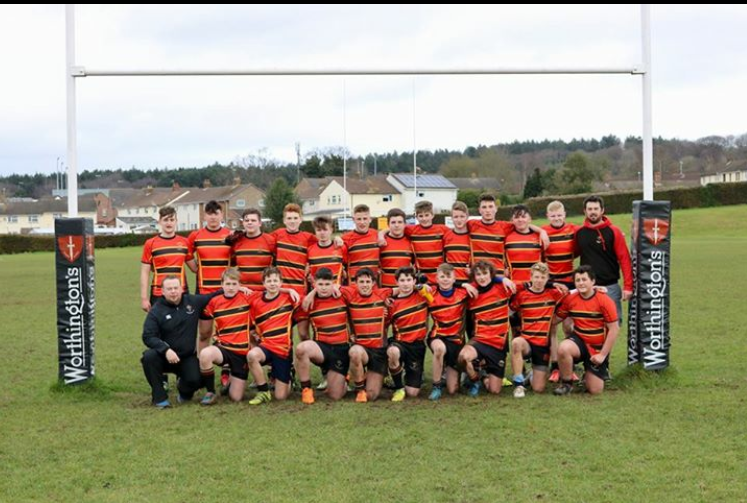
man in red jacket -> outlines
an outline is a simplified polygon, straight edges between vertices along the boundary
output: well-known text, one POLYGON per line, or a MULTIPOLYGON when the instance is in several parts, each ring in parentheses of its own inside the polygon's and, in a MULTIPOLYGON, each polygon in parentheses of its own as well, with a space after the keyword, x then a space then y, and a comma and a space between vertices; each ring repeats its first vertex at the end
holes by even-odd
POLYGON ((604 215, 604 200, 599 196, 593 195, 584 199, 584 211, 586 218, 583 226, 576 233, 575 239, 576 251, 580 258, 581 265, 590 265, 596 276, 596 285, 607 287, 607 295, 614 301, 617 310, 618 320, 622 321, 622 313, 621 300, 627 301, 632 297, 633 289, 633 277, 631 259, 623 232, 604 215), (623 283, 622 292, 619 285, 620 273, 622 271, 623 283))

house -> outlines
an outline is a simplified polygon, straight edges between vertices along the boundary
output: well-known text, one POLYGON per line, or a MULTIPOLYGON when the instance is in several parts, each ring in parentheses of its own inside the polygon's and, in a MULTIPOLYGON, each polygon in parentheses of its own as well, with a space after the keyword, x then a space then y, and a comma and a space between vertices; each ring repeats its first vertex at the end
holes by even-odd
POLYGON ((739 166, 734 166, 723 171, 720 171, 714 174, 705 174, 700 176, 700 185, 704 186, 711 183, 724 183, 747 182, 747 167, 741 162, 739 166))
MULTIPOLYGON (((67 210, 68 202, 66 197, 57 197, 47 196, 37 200, 24 198, 18 202, 12 198, 0 205, 0 234, 54 234, 55 219, 68 216, 67 210)), ((106 195, 99 193, 82 195, 78 199, 78 218, 91 218, 96 226, 105 225, 110 216, 110 203, 106 195)))
POLYGON ((402 196, 401 208, 408 213, 414 212, 415 202, 427 200, 433 203, 435 214, 449 212, 457 197, 458 188, 451 182, 441 175, 432 174, 420 175, 416 178, 411 174, 396 173, 387 176, 387 180, 402 196))
POLYGON ((161 207, 170 205, 188 193, 190 189, 185 189, 175 183, 170 187, 156 187, 148 186, 141 189, 107 189, 109 197, 115 220, 114 226, 130 229, 135 232, 146 231, 148 227, 154 228, 158 220, 158 212, 161 207))
MULTIPOLYGON (((385 174, 376 176, 356 177, 349 177, 345 180, 341 177, 325 177, 323 184, 319 182, 317 190, 319 193, 316 201, 313 205, 308 201, 305 208, 315 208, 312 210, 304 209, 304 220, 310 220, 319 215, 328 215, 334 218, 346 215, 350 216, 354 207, 361 204, 366 204, 369 208, 373 217, 386 215, 389 210, 400 206, 402 202, 401 195, 397 189, 389 183, 385 174)), ((301 187, 301 192, 308 196, 312 195, 311 183, 301 187)))
POLYGON ((234 178, 234 184, 230 186, 212 187, 207 180, 202 188, 187 188, 185 194, 168 203, 177 210, 178 230, 195 230, 201 228, 204 224, 204 207, 207 202, 214 200, 221 204, 227 227, 234 229, 240 227, 241 215, 245 209, 252 208, 263 209, 265 193, 252 184, 241 184, 239 178, 234 178))

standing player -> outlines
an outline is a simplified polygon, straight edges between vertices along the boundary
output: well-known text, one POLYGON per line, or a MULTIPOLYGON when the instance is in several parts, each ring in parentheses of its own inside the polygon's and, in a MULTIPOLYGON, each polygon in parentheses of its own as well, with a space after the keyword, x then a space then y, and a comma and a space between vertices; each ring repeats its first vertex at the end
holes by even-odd
POLYGON ((505 241, 505 261, 507 268, 507 275, 515 284, 530 281, 531 277, 531 266, 543 261, 543 249, 539 233, 530 228, 532 218, 528 207, 522 204, 514 206, 512 213, 512 223, 515 229, 507 235, 505 241))
POLYGON ((348 278, 354 278, 358 270, 364 268, 368 268, 375 274, 378 284, 380 251, 378 244, 378 235, 376 231, 370 228, 371 219, 369 206, 362 204, 355 206, 353 216, 354 214, 355 229, 342 235, 342 240, 347 248, 348 256, 347 270, 348 278))
POLYGON ((344 266, 347 260, 347 252, 345 246, 336 246, 332 239, 333 226, 330 218, 326 216, 319 216, 314 219, 313 224, 316 234, 317 242, 309 247, 308 254, 309 271, 308 276, 309 283, 313 284, 313 279, 317 271, 322 268, 327 268, 332 272, 334 284, 341 285, 344 274, 344 266))
POLYGON ((333 274, 329 269, 323 268, 318 270, 315 276, 315 295, 312 308, 309 312, 315 335, 314 340, 306 340, 299 343, 296 348, 295 364, 302 387, 302 403, 313 404, 315 400, 310 378, 310 366, 312 362, 327 371, 327 395, 334 400, 343 398, 347 390, 346 377, 349 365, 349 347, 348 314, 344 298, 333 296, 333 274))
POLYGON ((204 208, 206 226, 189 234, 190 252, 193 258, 186 263, 192 271, 197 273, 197 293, 210 293, 219 289, 221 285, 223 272, 230 266, 231 252, 231 246, 225 239, 231 234, 230 230, 222 226, 223 214, 220 204, 214 200, 207 203, 204 208))
POLYGON ((282 278, 278 269, 274 267, 269 267, 263 271, 264 292, 256 294, 251 298, 249 314, 258 344, 249 351, 247 358, 249 369, 257 386, 257 394, 248 404, 255 405, 270 402, 272 398, 262 365, 271 365, 271 373, 275 380, 274 396, 278 400, 284 400, 289 396, 291 388, 292 348, 292 320, 295 303, 289 293, 281 292, 282 278))
MULTIPOLYGON (((482 260, 490 262, 494 267, 498 275, 505 275, 505 265, 504 248, 506 236, 515 229, 512 223, 496 220, 497 207, 495 197, 489 194, 482 194, 479 199, 480 220, 472 220, 468 222, 473 263, 482 260)), ((528 228, 539 233, 543 246, 549 243, 546 232, 531 223, 528 228)))
POLYGON ((526 386, 522 369, 525 358, 529 358, 532 364, 531 386, 534 392, 541 393, 545 391, 550 353, 550 334, 554 332, 555 327, 553 321, 557 305, 564 295, 557 288, 547 287, 549 276, 549 270, 547 265, 541 262, 533 265, 530 270, 531 282, 527 284, 517 284, 517 292, 511 301, 510 307, 520 315, 521 324, 517 336, 513 338, 511 345, 511 351, 514 391, 514 397, 522 399, 525 395, 526 386))
MULTIPOLYGON (((566 222, 566 212, 563 203, 556 200, 547 205, 546 215, 550 223, 541 227, 548 233, 550 243, 545 251, 546 261, 549 268, 550 278, 553 282, 565 285, 569 290, 575 288, 573 280, 575 238, 575 234, 580 227, 575 224, 566 222)), ((551 364, 549 382, 559 382, 559 370, 557 362, 558 338, 557 340, 557 325, 551 332, 551 364)))
POLYGON ((575 286, 578 291, 566 297, 558 309, 557 316, 567 324, 573 323, 573 334, 561 343, 559 349, 559 361, 562 384, 553 392, 557 395, 571 394, 573 363, 583 362, 585 370, 584 379, 587 391, 591 394, 599 394, 603 392, 605 380, 609 380, 609 357, 619 332, 617 313, 614 302, 605 293, 595 290, 595 272, 589 265, 581 265, 574 273, 575 286))
POLYGON ((156 300, 162 296, 161 284, 166 276, 173 275, 178 277, 184 293, 188 292, 185 270, 185 263, 192 258, 189 255, 189 241, 182 236, 176 234, 177 221, 176 216, 176 210, 172 207, 166 206, 159 209, 159 222, 160 230, 159 234, 147 240, 144 245, 141 260, 140 288, 141 306, 145 313, 149 311, 156 300))
POLYGON ((470 273, 471 250, 470 245, 470 236, 468 226, 469 213, 466 204, 460 201, 456 201, 452 206, 451 214, 454 228, 447 230, 443 238, 445 262, 453 266, 457 287, 469 281, 470 273))
POLYGON ((276 242, 273 236, 262 231, 262 214, 257 208, 248 208, 242 214, 243 231, 236 231, 231 237, 233 260, 241 275, 241 285, 255 291, 263 291, 263 271, 273 263, 273 257, 276 251, 276 242))
POLYGON ((389 229, 383 236, 384 245, 380 249, 381 272, 380 283, 382 287, 390 288, 394 288, 398 285, 395 276, 395 272, 401 267, 411 266, 413 262, 413 253, 410 239, 405 236, 406 215, 400 208, 395 208, 388 211, 387 217, 389 229))
POLYGON ((410 225, 405 228, 405 233, 411 240, 418 275, 424 274, 430 285, 436 285, 436 269, 444 260, 444 249, 443 238, 448 229, 444 224, 433 224, 433 204, 428 201, 421 201, 415 204, 415 213, 418 221, 418 225, 410 225))
MULTIPOLYGON (((230 230, 222 226, 223 214, 220 204, 214 200, 210 200, 204 207, 206 225, 201 229, 193 232, 189 235, 190 253, 193 258, 187 262, 188 267, 197 274, 197 293, 210 293, 220 288, 223 273, 230 265, 232 249, 231 244, 225 239, 232 234, 230 230)), ((229 369, 227 365, 222 369, 221 378, 222 389, 227 391, 230 376, 229 369)))
POLYGON ((404 400, 405 396, 416 397, 419 393, 422 383, 425 348, 424 342, 427 334, 427 328, 428 308, 426 300, 415 290, 416 276, 415 270, 411 267, 401 267, 396 274, 399 291, 389 308, 389 321, 393 329, 394 340, 390 344, 387 350, 389 371, 394 382, 395 390, 391 401, 398 402, 404 400))

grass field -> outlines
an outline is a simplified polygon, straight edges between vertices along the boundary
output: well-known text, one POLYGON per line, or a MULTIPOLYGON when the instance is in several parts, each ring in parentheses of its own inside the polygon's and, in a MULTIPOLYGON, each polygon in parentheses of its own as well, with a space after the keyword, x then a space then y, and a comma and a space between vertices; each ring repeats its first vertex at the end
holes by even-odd
MULTIPOLYGON (((0 501, 151 501, 174 502, 207 501, 439 502, 550 501, 747 501, 747 292, 747 206, 678 211, 673 218, 671 370, 659 376, 625 369, 625 335, 622 331, 610 365, 615 378, 604 395, 595 398, 578 394, 565 398, 529 395, 519 402, 506 391, 499 397, 447 398, 435 405, 423 398, 394 405, 385 399, 371 404, 331 403, 321 397, 314 406, 303 406, 296 395, 290 401, 257 408, 223 402, 209 409, 192 404, 158 412, 149 406, 149 391, 140 367, 142 314, 138 300, 139 249, 97 250, 97 387, 92 391, 56 389, 55 297, 52 253, 0 256, 2 347, 0 354, 0 501)), ((625 230, 629 229, 629 215, 611 217, 625 230)))

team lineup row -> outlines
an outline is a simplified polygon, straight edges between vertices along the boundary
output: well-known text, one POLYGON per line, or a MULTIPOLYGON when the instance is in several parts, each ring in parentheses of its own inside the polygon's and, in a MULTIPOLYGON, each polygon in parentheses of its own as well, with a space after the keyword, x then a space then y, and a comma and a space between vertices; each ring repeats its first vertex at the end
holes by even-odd
MULTIPOLYGON (((268 235, 261 232, 259 211, 248 209, 244 216, 244 232, 231 234, 220 227, 220 206, 216 212, 218 228, 211 224, 208 204, 207 227, 190 235, 185 248, 157 242, 174 240, 175 218, 165 207, 161 219, 162 233, 145 244, 141 289, 154 269, 151 298, 141 295, 148 314, 143 337, 150 350, 144 354, 143 364, 156 404, 168 404, 160 375, 167 370, 179 373, 180 398, 190 397, 203 384, 209 389, 202 403, 215 401, 213 363, 231 368, 230 398, 241 399, 250 370, 260 391, 250 403, 261 403, 271 398, 261 377, 262 364, 271 365, 276 398, 286 398, 290 390, 292 325, 297 324, 301 340, 294 353, 304 403, 314 402, 309 379, 309 363, 319 364, 327 376, 329 397, 341 398, 347 389, 346 375, 356 384, 358 402, 377 398, 387 370, 394 382, 394 401, 419 394, 426 344, 434 353, 432 400, 440 397, 442 388, 456 392, 459 369, 465 369, 472 382, 470 393, 477 394, 482 383, 492 393, 500 392, 509 349, 513 350, 513 369, 521 369, 524 357, 533 363, 532 389, 544 390, 551 353, 556 306, 559 317, 568 319, 569 338, 560 345, 559 356, 563 382, 556 393, 569 391, 573 361, 584 361, 586 389, 595 394, 603 389, 608 356, 617 334, 619 307, 603 293, 594 291, 595 267, 585 267, 574 276, 570 271, 580 243, 583 264, 583 245, 576 226, 560 239, 556 231, 565 227, 563 207, 549 207, 551 234, 530 225, 531 219, 525 206, 515 207, 512 224, 494 221, 495 203, 488 197, 481 201, 481 226, 468 226, 466 208, 457 203, 453 211, 455 230, 429 224, 433 216, 428 202, 416 206, 419 226, 404 226, 404 211, 392 210, 388 216, 390 232, 380 233, 367 229, 370 218, 366 207, 355 207, 356 229, 333 244, 329 219, 315 219, 316 241, 299 234, 300 209, 289 204, 284 217, 287 228, 274 232, 274 251, 268 235), (199 295, 185 294, 184 263, 197 270, 199 295), (513 342, 508 347, 509 301, 515 314, 513 342), (306 294, 308 277, 313 278, 313 288, 300 307, 293 300, 306 294), (560 301, 573 277, 579 290, 560 301), (199 366, 194 340, 200 314, 199 366), (414 294, 418 276, 431 285, 414 294), (211 300, 202 292, 223 287, 211 300), (308 340, 308 319, 314 328, 315 340, 308 340), (230 247, 228 262, 215 257, 230 247), (250 295, 236 290, 242 285, 256 291, 250 295), (387 345, 387 326, 392 326, 392 338, 387 345), (561 222, 553 221, 553 212, 562 214, 561 222), (238 268, 226 270, 230 260, 238 268), (472 337, 464 346, 464 332, 472 337), (539 263, 546 254, 549 266, 539 263), (556 287, 546 287, 551 276, 556 287), (271 264, 259 264, 270 256, 271 264), (427 330, 429 313, 433 326, 427 330), (220 280, 214 276, 220 266, 220 280)), ((602 233, 613 227, 603 215, 603 204, 599 197, 598 228, 593 230, 602 240, 601 246, 617 253, 622 238, 613 243, 602 233)), ((523 373, 514 371, 515 395, 522 396, 525 388, 523 373)))

